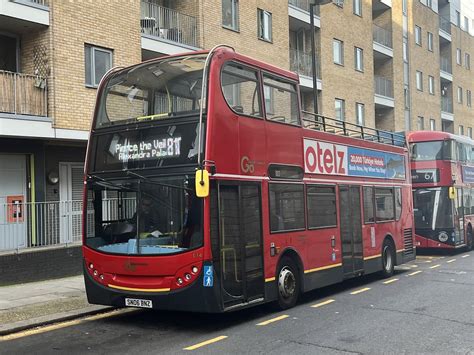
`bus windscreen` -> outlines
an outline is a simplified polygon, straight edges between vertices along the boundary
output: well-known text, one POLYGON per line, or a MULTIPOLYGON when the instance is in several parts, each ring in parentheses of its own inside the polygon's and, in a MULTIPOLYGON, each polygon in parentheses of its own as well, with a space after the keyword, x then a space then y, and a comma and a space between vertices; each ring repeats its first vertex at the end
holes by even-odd
POLYGON ((206 59, 206 55, 191 55, 189 56, 167 59, 157 62, 144 63, 118 72, 107 81, 105 89, 99 105, 98 115, 95 121, 95 129, 106 127, 113 125, 164 119, 190 114, 199 114, 203 71, 206 59))

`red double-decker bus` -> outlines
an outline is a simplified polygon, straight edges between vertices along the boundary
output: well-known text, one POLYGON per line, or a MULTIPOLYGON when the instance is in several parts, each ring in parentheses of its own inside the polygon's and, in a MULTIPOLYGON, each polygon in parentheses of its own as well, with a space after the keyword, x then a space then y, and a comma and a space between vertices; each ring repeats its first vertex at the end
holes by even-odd
POLYGON ((376 272, 391 276, 396 265, 415 259, 411 187, 408 169, 408 154, 403 137, 301 112, 297 75, 239 54, 229 47, 221 46, 212 50, 159 58, 108 73, 100 84, 88 148, 84 200, 83 254, 86 290, 89 302, 97 304, 208 312, 223 312, 275 300, 284 309, 294 305, 300 293, 360 275, 376 272))
POLYGON ((467 247, 470 251, 473 247, 474 203, 474 141, 467 137, 459 136, 444 132, 432 131, 417 131, 408 133, 407 138, 410 145, 411 155, 411 168, 413 191, 416 243, 418 248, 438 248, 451 249, 467 247))

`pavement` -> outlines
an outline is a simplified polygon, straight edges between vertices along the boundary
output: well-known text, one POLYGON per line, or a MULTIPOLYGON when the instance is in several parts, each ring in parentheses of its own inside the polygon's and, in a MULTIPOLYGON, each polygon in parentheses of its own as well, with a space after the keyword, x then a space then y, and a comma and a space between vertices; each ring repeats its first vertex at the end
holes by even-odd
POLYGON ((64 278, 0 287, 0 336, 39 326, 72 319, 88 315, 107 311, 113 309, 110 307, 90 305, 86 298, 83 275, 64 278))

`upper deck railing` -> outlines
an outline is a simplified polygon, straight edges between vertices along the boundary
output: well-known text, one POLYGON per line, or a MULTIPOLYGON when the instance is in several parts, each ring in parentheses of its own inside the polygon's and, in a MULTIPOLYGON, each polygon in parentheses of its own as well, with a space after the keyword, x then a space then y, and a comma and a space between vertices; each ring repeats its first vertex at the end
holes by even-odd
POLYGON ((406 141, 404 135, 397 133, 385 131, 347 122, 305 111, 303 111, 303 127, 309 129, 361 139, 368 141, 382 143, 397 146, 406 147, 406 141))
POLYGON ((140 21, 142 33, 147 34, 194 47, 198 47, 197 25, 197 21, 195 17, 184 14, 172 9, 165 7, 146 1, 141 1, 141 19, 140 21))

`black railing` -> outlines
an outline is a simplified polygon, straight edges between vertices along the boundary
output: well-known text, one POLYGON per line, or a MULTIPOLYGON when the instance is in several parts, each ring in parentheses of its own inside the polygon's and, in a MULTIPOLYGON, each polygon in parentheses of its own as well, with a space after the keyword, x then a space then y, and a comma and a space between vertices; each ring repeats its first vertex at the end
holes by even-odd
POLYGON ((361 139, 368 141, 376 142, 398 146, 406 146, 406 141, 403 134, 381 130, 343 121, 333 118, 328 117, 305 111, 303 111, 303 117, 302 119, 304 128, 340 135, 361 139))

